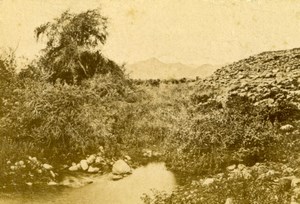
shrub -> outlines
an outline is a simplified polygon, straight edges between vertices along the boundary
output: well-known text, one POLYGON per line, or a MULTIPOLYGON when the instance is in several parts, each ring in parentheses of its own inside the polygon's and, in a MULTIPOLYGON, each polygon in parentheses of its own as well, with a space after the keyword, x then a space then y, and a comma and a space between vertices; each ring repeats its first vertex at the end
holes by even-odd
POLYGON ((215 105, 208 111, 203 111, 196 113, 194 111, 186 118, 179 118, 170 135, 165 141, 166 157, 167 164, 172 169, 180 173, 187 175, 196 175, 211 174, 220 171, 230 164, 242 162, 248 165, 252 165, 258 162, 266 161, 270 160, 275 161, 279 161, 285 158, 288 153, 282 154, 282 151, 295 141, 295 138, 288 141, 286 137, 276 130, 278 129, 264 119, 264 115, 261 110, 243 100, 237 100, 233 103, 228 103, 226 107, 221 109, 215 105))
POLYGON ((143 195, 142 200, 147 204, 170 204, 174 203, 191 204, 204 204, 208 203, 213 204, 225 203, 227 198, 232 198, 233 203, 246 204, 254 203, 267 204, 271 203, 278 204, 285 204, 290 203, 291 198, 291 194, 283 189, 278 185, 274 185, 273 181, 266 179, 257 180, 253 179, 249 180, 243 179, 235 179, 233 180, 227 180, 217 181, 212 184, 208 186, 202 186, 198 184, 190 184, 183 186, 177 188, 173 193, 169 194, 162 192, 154 191, 153 194, 155 195, 143 195))

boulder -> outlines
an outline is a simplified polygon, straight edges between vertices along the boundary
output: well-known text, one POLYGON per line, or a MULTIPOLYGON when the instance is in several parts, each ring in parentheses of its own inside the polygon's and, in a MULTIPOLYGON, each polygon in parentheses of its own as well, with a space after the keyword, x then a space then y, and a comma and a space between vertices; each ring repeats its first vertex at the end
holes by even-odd
POLYGON ((87 160, 82 160, 81 159, 80 164, 81 169, 85 171, 89 168, 87 160))
POLYGON ((50 173, 53 178, 57 177, 56 176, 55 173, 51 170, 50 169, 50 173))
POLYGON ((112 177, 112 180, 119 180, 123 178, 123 176, 121 175, 112 175, 111 179, 112 177))
POLYGON ((123 160, 119 159, 121 160, 116 161, 113 165, 112 169, 112 173, 116 175, 119 175, 131 173, 131 169, 129 165, 123 160))
POLYGON ((99 168, 90 166, 88 169, 88 172, 91 173, 98 173, 99 172, 99 168))
POLYGON ((90 164, 94 163, 96 159, 96 156, 94 155, 90 155, 87 159, 87 163, 90 164))
POLYGON ((45 163, 44 165, 43 163, 43 168, 47 170, 50 170, 54 168, 50 165, 45 163))
POLYGON ((78 171, 78 167, 75 165, 70 167, 69 166, 69 171, 78 171))

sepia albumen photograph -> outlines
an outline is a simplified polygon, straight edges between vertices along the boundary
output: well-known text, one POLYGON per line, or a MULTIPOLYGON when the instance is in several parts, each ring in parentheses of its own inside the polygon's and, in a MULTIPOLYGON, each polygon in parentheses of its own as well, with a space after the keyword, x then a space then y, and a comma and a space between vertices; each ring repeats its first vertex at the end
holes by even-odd
POLYGON ((300 204, 300 0, 0 0, 0 204, 300 204))

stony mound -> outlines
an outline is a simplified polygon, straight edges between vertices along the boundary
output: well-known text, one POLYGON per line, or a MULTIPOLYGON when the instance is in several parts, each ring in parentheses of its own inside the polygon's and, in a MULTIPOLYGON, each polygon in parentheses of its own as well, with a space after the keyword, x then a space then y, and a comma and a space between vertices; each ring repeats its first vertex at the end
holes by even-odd
POLYGON ((300 48, 295 49, 267 52, 262 53, 239 61, 228 65, 217 70, 215 72, 212 76, 205 79, 199 83, 195 96, 198 102, 207 102, 207 100, 216 99, 220 101, 228 100, 228 96, 239 96, 246 97, 252 101, 255 105, 266 104, 269 106, 275 106, 284 101, 290 102, 296 105, 300 110, 300 48))

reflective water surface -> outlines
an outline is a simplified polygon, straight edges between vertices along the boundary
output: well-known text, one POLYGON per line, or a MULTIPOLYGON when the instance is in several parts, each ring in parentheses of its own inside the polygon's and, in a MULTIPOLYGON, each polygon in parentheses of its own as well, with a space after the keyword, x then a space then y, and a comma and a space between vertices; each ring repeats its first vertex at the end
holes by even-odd
POLYGON ((100 177, 93 178, 94 183, 78 188, 69 188, 61 189, 61 191, 55 192, 31 193, 0 194, 0 203, 11 204, 35 204, 39 203, 54 204, 124 204, 137 204, 142 203, 141 196, 145 193, 151 193, 151 189, 163 190, 170 193, 174 188, 176 184, 176 180, 172 172, 168 171, 163 163, 151 163, 146 166, 135 169, 132 175, 117 181, 112 181, 109 175, 100 176, 100 177))

